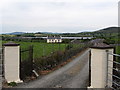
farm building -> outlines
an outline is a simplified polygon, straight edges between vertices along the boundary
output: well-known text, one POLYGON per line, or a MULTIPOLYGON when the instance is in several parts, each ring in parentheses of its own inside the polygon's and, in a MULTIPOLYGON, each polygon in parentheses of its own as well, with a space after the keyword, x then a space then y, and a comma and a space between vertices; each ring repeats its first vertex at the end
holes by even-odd
POLYGON ((55 37, 51 36, 48 36, 47 39, 47 43, 61 43, 62 41, 62 40, 61 36, 53 36, 55 37))

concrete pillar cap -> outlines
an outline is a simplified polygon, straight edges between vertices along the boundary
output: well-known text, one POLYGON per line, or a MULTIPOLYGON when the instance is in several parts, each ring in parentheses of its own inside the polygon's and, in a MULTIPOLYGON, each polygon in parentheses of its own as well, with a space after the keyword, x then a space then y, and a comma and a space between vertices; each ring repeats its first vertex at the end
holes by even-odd
POLYGON ((104 43, 96 43, 90 48, 101 49, 106 49, 115 48, 112 46, 108 45, 104 43))
POLYGON ((19 46, 20 44, 15 43, 11 41, 2 45, 5 46, 19 46))

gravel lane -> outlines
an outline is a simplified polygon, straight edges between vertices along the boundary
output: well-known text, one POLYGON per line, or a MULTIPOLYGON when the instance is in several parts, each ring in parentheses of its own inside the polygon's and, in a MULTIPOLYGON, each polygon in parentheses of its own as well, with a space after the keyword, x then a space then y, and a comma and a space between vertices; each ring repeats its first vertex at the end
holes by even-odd
POLYGON ((89 50, 86 50, 86 51, 66 65, 55 71, 47 75, 46 75, 43 77, 41 78, 40 76, 38 79, 28 83, 24 83, 17 86, 17 88, 82 88, 86 87, 86 86, 88 82, 89 70, 88 72, 89 68, 88 64, 89 56, 89 50))

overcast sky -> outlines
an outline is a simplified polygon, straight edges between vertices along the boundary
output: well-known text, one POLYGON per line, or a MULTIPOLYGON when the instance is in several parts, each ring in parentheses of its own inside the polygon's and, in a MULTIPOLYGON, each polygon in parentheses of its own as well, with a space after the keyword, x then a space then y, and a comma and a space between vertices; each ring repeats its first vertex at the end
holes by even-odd
POLYGON ((75 32, 90 31, 99 30, 99 29, 118 25, 118 1, 120 0, 2 0, 0 4, 0 22, 0 28, 2 24, 2 33, 15 32, 59 32, 75 32))

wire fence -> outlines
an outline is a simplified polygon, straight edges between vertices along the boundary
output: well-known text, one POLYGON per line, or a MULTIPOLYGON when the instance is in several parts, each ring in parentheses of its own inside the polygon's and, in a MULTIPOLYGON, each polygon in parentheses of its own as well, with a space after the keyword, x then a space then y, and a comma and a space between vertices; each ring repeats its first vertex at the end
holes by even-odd
POLYGON ((111 53, 109 52, 107 52, 108 57, 111 56, 113 56, 114 60, 113 61, 108 59, 108 63, 112 63, 113 65, 113 67, 108 64, 108 70, 113 70, 112 71, 114 72, 110 73, 109 71, 108 72, 107 76, 110 77, 108 76, 112 77, 112 79, 111 81, 108 77, 107 84, 108 82, 113 84, 112 85, 112 86, 107 85, 107 87, 112 89, 115 90, 120 90, 120 66, 119 68, 120 64, 120 55, 111 53))
POLYGON ((20 50, 20 77, 23 81, 27 76, 31 76, 32 75, 33 65, 33 46, 29 46, 29 47, 23 50, 20 50))

